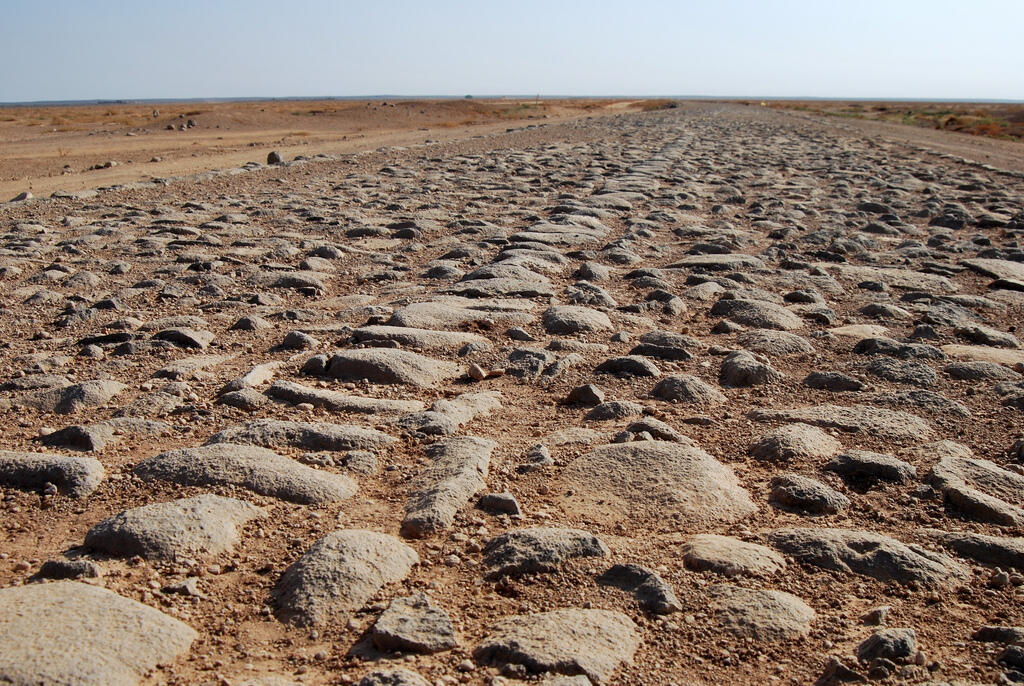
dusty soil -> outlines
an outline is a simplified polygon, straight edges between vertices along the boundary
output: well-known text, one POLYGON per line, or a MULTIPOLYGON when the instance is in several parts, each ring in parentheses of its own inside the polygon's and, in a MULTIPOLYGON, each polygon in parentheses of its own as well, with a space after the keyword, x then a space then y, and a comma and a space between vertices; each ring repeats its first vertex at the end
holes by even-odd
MULTIPOLYGON (((145 684, 354 683, 372 668, 402 666, 437 684, 536 681, 541 677, 474 661, 473 651, 500 618, 563 608, 600 608, 624 614, 635 624, 640 646, 609 683, 633 684, 814 683, 833 656, 861 674, 910 682, 993 683, 1008 669, 996 661, 1004 646, 970 638, 983 625, 1024 626, 1022 570, 961 557, 938 546, 921 529, 975 532, 1019 540, 1020 530, 969 517, 928 486, 939 438, 955 441, 1010 471, 1020 470, 1021 409, 1005 402, 994 381, 958 381, 943 371, 952 359, 915 360, 936 374, 926 391, 963 406, 966 415, 882 397, 922 388, 869 373, 870 356, 853 351, 861 337, 834 331, 849 324, 879 325, 892 339, 938 346, 965 342, 957 331, 967 321, 1019 336, 1024 300, 961 263, 981 255, 1021 264, 1024 179, 1016 172, 1020 144, 751 106, 691 102, 645 112, 644 102, 454 103, 267 103, 161 108, 160 116, 131 107, 15 114, 2 127, 1 187, 9 197, 31 185, 37 199, 0 206, 3 383, 60 373, 71 382, 112 378, 128 385, 116 398, 66 415, 26 406, 24 390, 0 391, 3 449, 42 452, 38 438, 58 428, 104 420, 168 383, 154 375, 171 362, 204 353, 231 356, 166 388, 179 405, 144 416, 170 425, 156 436, 128 436, 94 453, 108 476, 83 499, 0 484, 0 588, 21 586, 47 559, 94 559, 104 574, 90 581, 180 619, 200 632, 189 651, 142 678, 145 684), (485 492, 512 492, 524 510, 520 519, 463 504, 451 528, 423 539, 407 539, 422 561, 405 580, 388 585, 345 622, 298 629, 276 620, 270 593, 283 572, 320 538, 336 529, 368 529, 398 536, 407 500, 428 462, 423 448, 437 438, 400 431, 384 416, 341 413, 274 402, 245 410, 218 402, 223 384, 270 360, 282 362, 274 378, 366 397, 435 401, 481 390, 500 391, 502 408, 464 423, 456 433, 495 440, 485 492), (183 486, 137 478, 132 467, 166 449, 199 446, 218 430, 260 418, 347 423, 376 428, 400 440, 377 454, 381 468, 367 475, 321 465, 359 482, 354 498, 322 506, 301 505, 227 486, 183 486), (756 511, 731 523, 712 523, 636 493, 638 514, 623 516, 616 498, 561 479, 577 458, 612 440, 638 417, 597 422, 564 400, 573 388, 589 382, 670 425, 734 473, 756 511), (459 328, 486 336, 492 347, 466 353, 421 349, 424 356, 506 372, 476 382, 469 376, 432 388, 319 378, 299 371, 311 355, 356 347, 347 328, 383 321, 410 304, 440 299, 480 266, 513 264, 550 295, 499 294, 492 319, 459 328), (681 550, 694 534, 714 533, 768 546, 772 532, 789 526, 866 530, 954 557, 966 574, 941 584, 903 583, 788 560, 782 572, 729 578, 686 568, 681 550), (175 562, 102 556, 81 546, 94 524, 125 509, 208 492, 240 498, 267 508, 268 518, 246 526, 234 551, 175 562), (849 427, 825 429, 845 448, 887 453, 913 465, 917 475, 906 483, 843 481, 815 457, 778 462, 753 458, 747 448, 780 423, 757 421, 752 411, 858 404, 907 412, 926 421, 932 434, 904 442, 849 427), (718 373, 746 326, 724 332, 710 308, 721 296, 775 303, 801 316, 796 333, 814 352, 766 355, 781 377, 769 384, 723 387, 718 373), (485 580, 480 547, 499 533, 527 526, 572 527, 597 535, 610 548, 610 557, 570 559, 552 572, 485 580), (799 637, 769 642, 728 632, 709 613, 709 587, 720 583, 792 593, 816 614, 799 637), (425 590, 453 618, 460 646, 434 655, 376 652, 366 634, 391 598, 425 590), (575 272, 585 261, 606 266, 611 278, 594 280, 616 303, 586 305, 607 314, 614 328, 567 335, 550 334, 540 316, 551 304, 571 302, 575 272), (207 349, 89 347, 84 338, 124 331, 149 341, 144 324, 180 314, 201 317, 214 338, 207 349), (809 516, 769 503, 770 481, 782 471, 807 475, 844 494, 852 503, 839 514, 809 516), (595 373, 606 358, 629 354, 640 336, 655 329, 691 336, 690 359, 646 358, 657 366, 658 378, 595 373), (594 580, 613 563, 638 563, 656 572, 678 595, 679 613, 652 615, 631 595, 594 580), (920 652, 887 664, 856 661, 855 650, 874 630, 861 617, 878 606, 892 606, 884 627, 914 628, 920 652), (693 374, 727 396, 722 405, 700 407, 651 395, 659 377, 693 374), (326 245, 339 249, 328 265, 316 263, 322 285, 306 291, 260 285, 260 275, 311 271, 302 263, 326 245), (547 350, 566 365, 548 379, 515 376, 508 355, 523 347, 547 350), (591 230, 599 236, 576 246, 515 235, 545 222, 591 230), (763 265, 718 271, 670 266, 693 255, 756 255, 763 265), (802 381, 813 371, 838 371, 864 382, 862 391, 843 393, 811 388, 802 381), (496 313, 510 305, 525 307, 530 342, 514 341, 496 313), (554 464, 529 472, 518 469, 537 442, 549 447, 554 464), (952 203, 968 217, 958 229, 931 223, 952 203), (163 593, 162 587, 196 577, 203 597, 163 593), (254 332, 230 328, 243 314, 264 316, 272 327, 254 332), (258 165, 270 150, 313 158, 278 166, 258 165), (296 329, 317 339, 304 351, 278 347, 296 329), (892 268, 869 279, 840 272, 849 265, 892 268), (861 310, 870 302, 900 308, 884 319, 861 310), (685 306, 670 312, 652 291, 667 291, 685 306), (575 444, 557 438, 566 428, 591 430, 575 444), (89 173, 83 168, 113 159, 125 164, 89 173), (921 323, 932 327, 935 338, 910 338, 921 323), (125 184, 96 193, 43 195, 125 184), (870 201, 887 206, 886 218, 863 206, 870 201), (192 117, 197 128, 163 131, 192 117)), ((303 448, 277 447, 281 455, 305 460, 303 448)))
POLYGON ((8 199, 26 190, 40 196, 59 190, 73 191, 240 166, 251 161, 264 162, 272 149, 290 159, 298 155, 350 153, 388 145, 401 145, 462 138, 473 133, 500 131, 509 126, 639 109, 640 101, 606 100, 462 100, 276 101, 139 105, 37 106, 0 108, 0 198, 8 199), (191 120, 196 126, 181 130, 191 120), (101 168, 111 161, 117 166, 101 168))
POLYGON ((767 101, 764 105, 774 108, 810 112, 832 117, 894 123, 947 132, 956 132, 1005 140, 1021 141, 1024 137, 1024 103, 1006 103, 924 102, 813 100, 787 100, 783 101, 767 101))

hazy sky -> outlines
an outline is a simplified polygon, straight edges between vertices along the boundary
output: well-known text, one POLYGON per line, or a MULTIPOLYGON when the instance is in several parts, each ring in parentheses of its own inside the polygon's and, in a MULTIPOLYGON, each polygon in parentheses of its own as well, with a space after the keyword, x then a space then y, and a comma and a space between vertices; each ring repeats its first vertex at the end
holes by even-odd
POLYGON ((4 0, 0 2, 0 102, 41 100, 398 94, 462 96, 466 94, 665 95, 974 98, 1024 99, 1024 0, 635 0, 631 2, 559 0, 506 2, 435 0, 4 0))

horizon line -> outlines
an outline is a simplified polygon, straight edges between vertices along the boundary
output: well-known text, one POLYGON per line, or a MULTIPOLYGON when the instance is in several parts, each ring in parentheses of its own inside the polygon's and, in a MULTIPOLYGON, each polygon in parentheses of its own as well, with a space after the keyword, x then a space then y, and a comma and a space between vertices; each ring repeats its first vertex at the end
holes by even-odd
POLYGON ((477 95, 471 93, 463 95, 436 95, 380 94, 354 95, 208 97, 126 98, 109 98, 50 100, 0 101, 0 107, 65 106, 153 104, 168 103, 221 103, 244 102, 350 100, 365 100, 370 101, 395 99, 418 100, 467 100, 524 99, 549 100, 624 99, 632 98, 644 100, 668 99, 681 100, 734 100, 789 101, 888 102, 892 103, 911 102, 1001 104, 1024 104, 1024 99, 978 98, 907 97, 903 98, 887 97, 800 96, 758 95, 704 95, 626 94, 563 95, 555 94, 511 94, 477 95))

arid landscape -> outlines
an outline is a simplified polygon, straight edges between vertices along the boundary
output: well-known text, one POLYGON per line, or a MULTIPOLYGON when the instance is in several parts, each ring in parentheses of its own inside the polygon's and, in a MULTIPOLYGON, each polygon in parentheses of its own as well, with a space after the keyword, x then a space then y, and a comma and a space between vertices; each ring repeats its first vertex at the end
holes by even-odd
POLYGON ((0 198, 6 200, 23 191, 47 195, 58 189, 71 191, 240 166, 251 161, 264 162, 269 151, 277 151, 290 159, 300 155, 352 153, 384 146, 445 140, 465 136, 471 127, 477 133, 505 130, 509 125, 586 116, 598 112, 639 109, 641 102, 606 99, 543 100, 471 99, 452 100, 277 100, 273 101, 149 104, 118 103, 77 106, 0 106, 0 198))
POLYGON ((765 105, 774 108, 809 112, 830 116, 888 122, 949 132, 957 132, 1019 142, 1024 138, 1024 105, 1017 103, 999 103, 858 101, 818 100, 787 100, 783 101, 767 101, 765 105))
POLYGON ((1024 680, 1024 148, 1018 106, 827 102, 464 98, 455 100, 315 100, 0 108, 0 200, 0 221, 0 362, 0 683, 262 686, 358 684, 362 686, 683 684, 1010 683, 1024 680))

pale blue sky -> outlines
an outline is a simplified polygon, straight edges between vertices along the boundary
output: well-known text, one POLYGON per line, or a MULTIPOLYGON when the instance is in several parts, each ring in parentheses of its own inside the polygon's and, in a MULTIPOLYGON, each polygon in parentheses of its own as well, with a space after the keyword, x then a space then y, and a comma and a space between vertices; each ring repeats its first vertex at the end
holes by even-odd
POLYGON ((630 2, 559 0, 505 2, 430 0, 0 0, 0 102, 43 100, 396 94, 411 95, 670 95, 1024 99, 1024 0, 703 0, 699 2, 640 0, 630 2))

